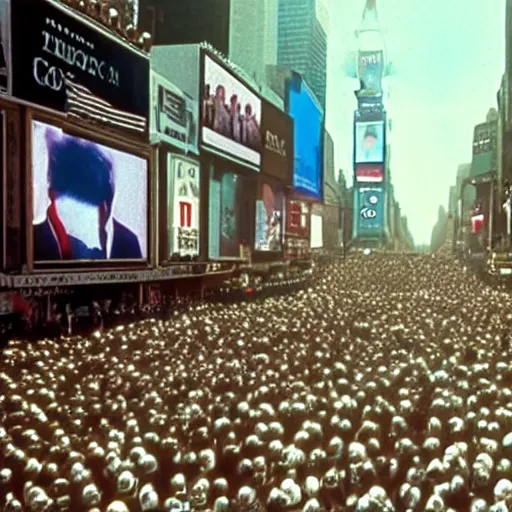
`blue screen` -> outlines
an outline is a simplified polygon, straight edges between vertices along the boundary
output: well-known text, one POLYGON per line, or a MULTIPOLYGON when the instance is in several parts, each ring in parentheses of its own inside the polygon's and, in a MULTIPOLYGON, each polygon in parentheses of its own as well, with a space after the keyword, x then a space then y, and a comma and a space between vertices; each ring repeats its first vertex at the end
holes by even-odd
POLYGON ((382 232, 384 224, 384 192, 382 188, 376 187, 361 187, 358 191, 358 207, 356 213, 358 216, 358 232, 359 236, 379 236, 382 232))
POLYGON ((322 131, 323 113, 302 80, 297 88, 290 83, 288 101, 288 113, 294 118, 294 186, 297 191, 311 195, 321 199, 322 165, 322 131))

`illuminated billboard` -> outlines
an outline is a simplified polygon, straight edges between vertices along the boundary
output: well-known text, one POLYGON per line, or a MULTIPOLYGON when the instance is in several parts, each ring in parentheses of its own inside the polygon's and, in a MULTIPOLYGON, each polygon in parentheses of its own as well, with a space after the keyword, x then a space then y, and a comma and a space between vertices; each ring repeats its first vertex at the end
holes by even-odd
POLYGON ((358 51, 358 75, 361 85, 361 89, 358 93, 359 97, 367 97, 382 96, 383 61, 383 53, 380 49, 379 51, 358 51))
POLYGON ((355 144, 355 164, 366 163, 380 163, 384 162, 385 134, 384 126, 384 121, 373 121, 369 122, 356 122, 354 134, 355 144))
POLYGON ((361 187, 357 189, 356 198, 356 209, 355 213, 357 216, 357 231, 359 237, 377 237, 382 234, 384 225, 384 189, 381 187, 361 187))
POLYGON ((384 179, 384 175, 383 164, 356 164, 355 169, 355 178, 357 182, 362 183, 381 183, 384 179))

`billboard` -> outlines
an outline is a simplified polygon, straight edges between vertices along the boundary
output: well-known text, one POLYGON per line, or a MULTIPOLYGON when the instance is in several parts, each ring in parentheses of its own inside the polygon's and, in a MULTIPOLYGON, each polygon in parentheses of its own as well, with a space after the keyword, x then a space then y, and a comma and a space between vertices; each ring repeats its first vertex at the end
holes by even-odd
POLYGON ((308 203, 303 201, 291 200, 287 202, 286 215, 286 233, 295 236, 305 238, 309 236, 310 216, 310 209, 308 203))
POLYGON ((176 253, 182 256, 195 256, 199 254, 200 198, 200 170, 198 162, 178 155, 168 154, 167 168, 168 206, 169 217, 168 226, 168 256, 176 253))
POLYGON ((198 119, 199 111, 197 99, 193 98, 156 72, 151 71, 151 119, 150 123, 152 136, 159 140, 164 141, 180 149, 186 153, 191 152, 198 155, 198 119))
POLYGON ((33 254, 35 262, 118 260, 147 260, 148 234, 148 163, 146 159, 74 136, 66 134, 59 128, 37 121, 32 121, 32 152, 33 254))
POLYGON ((384 179, 384 171, 383 164, 355 164, 355 177, 357 182, 364 183, 381 183, 384 179))
POLYGON ((357 191, 356 215, 358 215, 358 237, 377 237, 382 234, 384 227, 385 204, 384 203, 385 196, 383 187, 359 187, 357 191))
POLYGON ((298 193, 304 193, 318 199, 322 199, 322 176, 323 146, 322 142, 323 136, 323 111, 307 86, 301 77, 297 75, 288 82, 287 110, 294 120, 294 171, 293 184, 298 193))
POLYGON ((323 239, 323 216, 311 214, 311 218, 310 241, 310 247, 313 249, 317 248, 321 248, 324 246, 323 239))
POLYGON ((355 145, 355 163, 380 163, 384 162, 385 134, 384 121, 373 121, 371 122, 356 122, 354 135, 355 145))
POLYGON ((211 168, 210 173, 209 208, 209 258, 214 259, 240 259, 240 244, 248 242, 252 229, 250 222, 253 210, 254 190, 253 182, 244 176, 228 171, 211 168))
POLYGON ((258 198, 256 201, 255 232, 255 237, 254 250, 259 251, 278 252, 282 250, 283 246, 283 220, 284 198, 283 190, 276 187, 272 187, 269 183, 261 183, 258 198))
POLYGON ((361 88, 357 95, 360 97, 373 97, 382 95, 382 82, 384 67, 382 50, 377 51, 358 51, 358 77, 361 84, 361 88))
POLYGON ((266 101, 262 101, 262 128, 261 132, 263 144, 262 160, 261 165, 261 172, 276 178, 282 183, 291 185, 293 181, 294 144, 293 135, 293 119, 283 111, 266 101))
POLYGON ((16 0, 10 3, 11 17, 12 95, 29 102, 62 112, 68 111, 80 101, 80 110, 95 118, 110 117, 113 123, 121 126, 132 121, 130 114, 147 120, 149 109, 149 57, 109 34, 103 29, 87 20, 84 16, 58 3, 45 0, 16 0), (76 87, 71 87, 66 79, 70 79, 76 87))
POLYGON ((211 148, 230 155, 259 168, 261 161, 262 142, 261 137, 261 99, 237 78, 208 55, 203 53, 203 76, 201 106, 201 129, 202 143, 211 148))

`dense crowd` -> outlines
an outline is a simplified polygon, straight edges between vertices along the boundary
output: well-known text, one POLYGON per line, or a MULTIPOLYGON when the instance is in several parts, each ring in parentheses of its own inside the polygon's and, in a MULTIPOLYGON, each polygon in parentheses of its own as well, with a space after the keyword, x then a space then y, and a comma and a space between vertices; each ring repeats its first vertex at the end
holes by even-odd
POLYGON ((445 257, 372 255, 354 257, 318 270, 312 287, 289 295, 231 304, 193 304, 186 313, 177 312, 168 319, 149 319, 87 336, 33 342, 13 341, 2 353, 0 364, 0 510, 82 510, 94 511, 177 510, 213 511, 505 511, 512 509, 512 368, 509 341, 512 324, 512 297, 505 291, 485 285, 461 265, 445 257))

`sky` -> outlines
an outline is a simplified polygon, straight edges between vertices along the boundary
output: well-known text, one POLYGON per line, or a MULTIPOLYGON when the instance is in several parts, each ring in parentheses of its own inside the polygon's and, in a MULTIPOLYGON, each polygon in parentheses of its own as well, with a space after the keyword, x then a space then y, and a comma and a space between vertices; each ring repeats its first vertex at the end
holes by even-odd
MULTIPOLYGON (((505 0, 488 0, 484 2, 461 0, 376 0, 379 19, 384 30, 388 56, 396 69, 396 75, 388 80, 389 99, 385 99, 388 115, 393 121, 391 159, 391 173, 397 199, 407 219, 416 245, 429 243, 440 205, 447 207, 450 184, 454 184, 458 164, 471 161, 473 126, 484 121, 489 108, 496 107, 496 98, 505 64, 505 0)), ((329 0, 330 22, 328 45, 327 111, 326 126, 335 143, 335 166, 343 169, 350 183, 352 179, 352 131, 353 111, 357 106, 354 80, 344 76, 343 65, 347 52, 355 48, 354 30, 360 25, 365 0, 329 0)))

